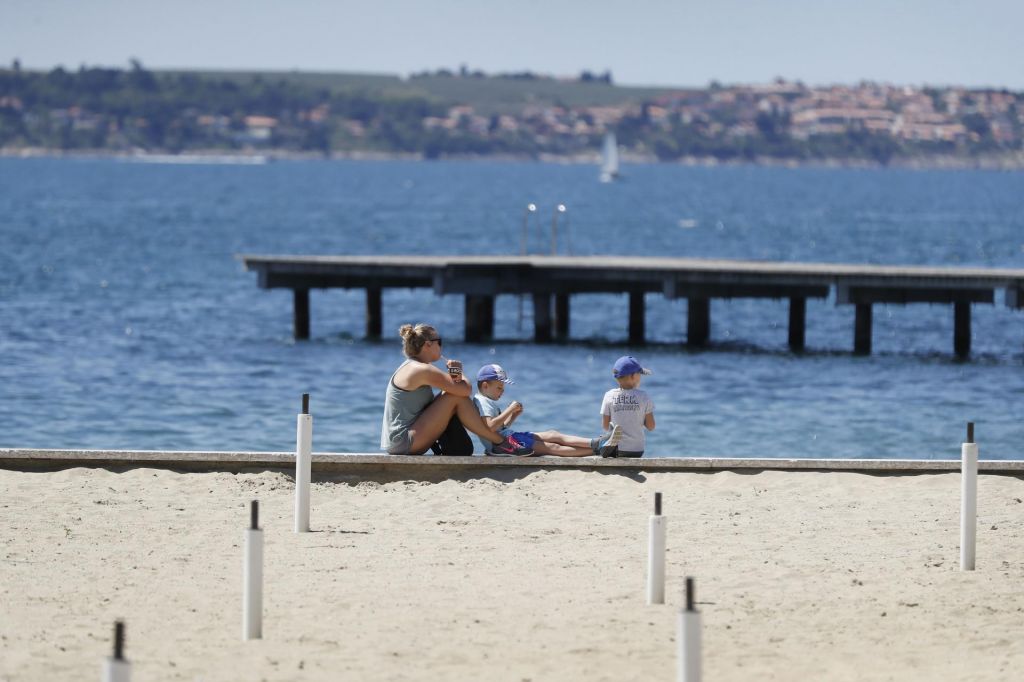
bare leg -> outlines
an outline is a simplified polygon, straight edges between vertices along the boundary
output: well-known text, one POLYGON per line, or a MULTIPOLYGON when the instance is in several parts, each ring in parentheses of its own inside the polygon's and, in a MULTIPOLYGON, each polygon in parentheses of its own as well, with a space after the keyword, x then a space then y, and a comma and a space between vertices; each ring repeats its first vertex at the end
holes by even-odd
POLYGON ((471 432, 479 436, 489 439, 492 443, 497 444, 504 441, 504 437, 498 434, 495 430, 490 428, 483 419, 476 406, 470 398, 459 398, 457 397, 453 400, 457 401, 457 413, 463 426, 471 432))
POLYGON ((541 432, 535 434, 537 438, 551 444, 556 444, 570 447, 571 448, 585 448, 590 450, 591 446, 591 439, 575 436, 563 434, 554 430, 550 430, 541 432))
POLYGON ((463 425, 471 432, 496 444, 503 442, 503 437, 486 426, 470 399, 459 397, 443 392, 422 412, 413 423, 409 431, 412 438, 411 454, 422 454, 431 446, 444 431, 453 415, 457 414, 463 425))
POLYGON ((584 447, 571 447, 554 443, 550 443, 539 439, 535 439, 533 448, 536 453, 542 455, 549 455, 565 457, 577 457, 592 456, 595 454, 589 443, 584 447))

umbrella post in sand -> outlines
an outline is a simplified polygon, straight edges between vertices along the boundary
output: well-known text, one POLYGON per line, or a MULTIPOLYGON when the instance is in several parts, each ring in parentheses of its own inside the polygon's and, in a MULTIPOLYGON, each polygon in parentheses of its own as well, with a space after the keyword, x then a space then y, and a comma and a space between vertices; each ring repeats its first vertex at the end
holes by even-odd
POLYGON ((694 578, 686 577, 686 603, 685 608, 679 611, 678 624, 678 682, 700 682, 701 676, 701 635, 700 614, 695 610, 694 578))
POLYGON ((962 445, 961 474, 961 522, 960 545, 960 566, 962 571, 975 570, 976 528, 978 456, 978 447, 974 440, 974 422, 967 422, 967 440, 962 445))
POLYGON ((662 514, 662 496, 661 492, 656 492, 654 513, 649 519, 649 542, 648 563, 647 604, 664 604, 665 575, 666 527, 666 519, 662 514))
POLYGON ((116 621, 115 626, 113 655, 104 661, 102 678, 103 682, 130 682, 131 676, 131 663, 124 658, 124 625, 123 621, 116 621))
POLYGON ((262 639, 263 533, 258 524, 258 501, 254 499, 251 503, 251 526, 245 531, 244 548, 243 583, 243 640, 262 639))
POLYGON ((313 423, 312 416, 309 412, 309 393, 304 393, 302 397, 302 413, 297 416, 296 450, 295 491, 295 512, 294 529, 295 533, 304 532, 309 532, 310 504, 311 461, 312 451, 312 433, 313 423))

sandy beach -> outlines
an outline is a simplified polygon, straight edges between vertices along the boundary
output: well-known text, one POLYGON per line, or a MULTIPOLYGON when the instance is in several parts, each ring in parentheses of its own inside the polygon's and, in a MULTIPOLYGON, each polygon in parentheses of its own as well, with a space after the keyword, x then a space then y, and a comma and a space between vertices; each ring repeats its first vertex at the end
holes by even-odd
POLYGON ((979 480, 977 571, 959 571, 959 474, 891 476, 812 472, 622 474, 554 470, 494 472, 462 480, 361 482, 349 478, 313 479, 311 534, 292 533, 292 478, 280 472, 187 473, 141 468, 120 471, 78 468, 53 473, 0 471, 3 528, 0 567, 0 681, 97 679, 116 618, 127 621, 127 653, 136 680, 674 680, 676 621, 685 576, 695 576, 703 628, 705 680, 1013 680, 1024 672, 1024 480, 985 474, 979 480), (241 642, 241 547, 250 499, 260 499, 266 540, 264 640, 241 642), (662 491, 668 523, 667 605, 647 606, 644 600, 647 523, 654 491, 662 491))

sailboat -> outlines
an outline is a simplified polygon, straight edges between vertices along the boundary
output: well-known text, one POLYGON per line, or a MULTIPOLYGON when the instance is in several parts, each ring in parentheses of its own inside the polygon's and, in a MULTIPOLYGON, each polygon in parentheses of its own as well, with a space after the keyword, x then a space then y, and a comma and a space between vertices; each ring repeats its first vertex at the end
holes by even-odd
POLYGON ((600 179, 601 183, 607 183, 616 180, 619 176, 618 148, 615 133, 609 132, 605 135, 602 151, 602 161, 600 179))

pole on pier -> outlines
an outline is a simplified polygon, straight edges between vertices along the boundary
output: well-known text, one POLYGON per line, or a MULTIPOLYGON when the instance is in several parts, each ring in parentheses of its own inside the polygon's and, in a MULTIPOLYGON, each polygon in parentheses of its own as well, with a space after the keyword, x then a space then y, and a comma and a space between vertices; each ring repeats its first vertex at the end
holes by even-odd
POLYGON ((629 294, 629 343, 632 345, 642 345, 645 340, 645 295, 643 291, 631 291, 629 294))
POLYGON ((551 255, 557 255, 557 237, 559 215, 565 213, 566 209, 565 204, 558 204, 555 208, 553 212, 551 234, 551 255))
POLYGON ((957 357, 962 359, 968 357, 970 353, 971 343, 971 310, 969 301, 956 301, 954 304, 954 352, 957 357))
MULTIPOLYGON (((529 203, 526 207, 524 212, 520 246, 520 256, 526 257, 528 251, 529 218, 531 214, 537 211, 535 203, 529 203)), ((523 326, 524 310, 523 296, 521 293, 518 299, 518 316, 517 329, 521 331, 523 326)))
POLYGON ((662 495, 659 491, 655 495, 654 513, 649 519, 649 547, 647 593, 647 605, 664 604, 665 572, 666 530, 667 519, 662 515, 662 495))
POLYGON ((788 344, 791 351, 796 352, 804 351, 805 345, 806 307, 806 297, 791 297, 789 311, 788 344))
POLYGON ((688 302, 687 345, 693 347, 706 345, 710 335, 710 301, 706 298, 689 297, 688 302))
POLYGON ((253 500, 250 507, 251 515, 251 523, 244 536, 243 593, 243 607, 242 630, 243 640, 262 639, 263 532, 258 525, 258 501, 253 500))
POLYGON ((471 343, 480 342, 493 338, 494 330, 494 319, 495 297, 488 295, 479 295, 467 294, 465 298, 464 315, 464 337, 466 341, 471 343))
POLYGON ((310 335, 310 317, 309 290, 295 288, 293 291, 294 307, 293 326, 294 339, 301 340, 309 339, 310 335))
POLYGON ((567 255, 572 255, 571 231, 570 228, 570 216, 567 211, 564 215, 565 219, 563 225, 562 230, 565 236, 566 251, 567 255))
POLYGON ((554 296, 554 302, 555 312, 554 316, 555 334, 558 339, 563 340, 568 340, 570 331, 570 306, 568 293, 556 293, 554 296))
POLYGON ((533 298, 535 338, 535 343, 548 343, 552 340, 551 297, 550 293, 534 293, 533 298))
POLYGON ((103 682, 130 682, 131 676, 131 664, 124 656, 125 627, 123 621, 115 621, 113 655, 105 659, 103 666, 102 678, 103 682))
POLYGON ((869 355, 871 352, 872 340, 872 303, 857 303, 855 307, 854 353, 858 355, 869 355))
POLYGON ((960 555, 960 566, 962 571, 975 571, 976 527, 977 490, 978 454, 978 447, 974 440, 974 422, 968 422, 967 429, 967 440, 962 445, 962 464, 961 468, 962 488, 961 512, 960 555))
POLYGON ((312 416, 309 412, 309 393, 304 393, 302 397, 302 411, 297 417, 296 449, 295 492, 295 506, 294 533, 309 532, 311 468, 313 421, 312 416))
POLYGON ((700 682, 701 676, 701 636, 700 615, 695 608, 695 598, 694 581, 693 577, 686 577, 686 603, 685 608, 680 610, 678 621, 678 682, 700 682))
POLYGON ((529 219, 531 214, 535 213, 537 209, 535 203, 529 203, 525 208, 523 219, 523 223, 520 244, 520 255, 525 256, 528 252, 529 219))
POLYGON ((382 291, 381 287, 367 287, 366 292, 366 337, 369 339, 379 339, 382 334, 382 291))

